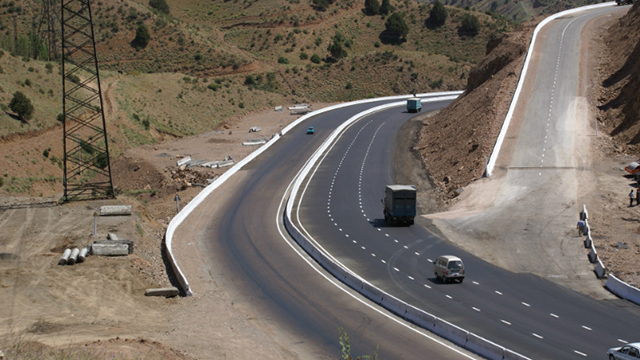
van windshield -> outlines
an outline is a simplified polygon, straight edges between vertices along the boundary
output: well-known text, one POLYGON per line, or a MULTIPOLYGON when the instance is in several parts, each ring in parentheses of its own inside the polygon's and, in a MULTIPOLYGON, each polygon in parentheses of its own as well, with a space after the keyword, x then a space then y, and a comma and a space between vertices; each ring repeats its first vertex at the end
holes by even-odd
POLYGON ((461 261, 452 261, 448 264, 447 268, 451 270, 461 270, 463 266, 461 261))

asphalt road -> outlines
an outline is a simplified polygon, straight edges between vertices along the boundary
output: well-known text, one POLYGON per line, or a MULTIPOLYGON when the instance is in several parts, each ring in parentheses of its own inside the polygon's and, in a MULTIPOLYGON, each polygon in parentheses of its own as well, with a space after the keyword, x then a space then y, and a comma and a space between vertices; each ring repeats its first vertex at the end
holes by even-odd
MULTIPOLYGON (((544 359, 603 357, 607 348, 640 338, 640 310, 621 300, 595 300, 535 275, 513 273, 494 266, 439 239, 421 227, 393 228, 384 225, 381 200, 384 195, 384 185, 394 183, 390 165, 396 133, 405 119, 401 110, 396 109, 373 115, 349 128, 319 166, 308 186, 300 207, 300 222, 315 240, 344 265, 382 289, 424 310, 531 358, 544 359), (434 279, 431 261, 441 254, 459 254, 465 261, 468 276, 463 284, 441 284, 434 279)), ((584 170, 580 158, 575 155, 580 142, 575 135, 579 126, 576 121, 583 113, 578 83, 578 71, 581 27, 593 17, 616 9, 612 8, 561 18, 551 23, 537 51, 540 55, 538 68, 504 183, 492 209, 477 215, 450 221, 456 229, 471 237, 480 236, 500 239, 515 263, 524 262, 523 269, 535 268, 546 274, 587 281, 594 278, 591 265, 586 261, 581 241, 574 238, 578 210, 576 177, 584 170)))
MULTIPOLYGON (((477 358, 459 350, 429 333, 399 321, 380 309, 372 306, 326 274, 285 236, 282 236, 277 225, 281 220, 277 214, 282 211, 279 207, 291 180, 327 135, 345 119, 372 106, 368 104, 341 109, 311 119, 290 132, 239 173, 237 187, 242 190, 230 201, 217 204, 223 216, 210 219, 199 236, 211 240, 205 251, 216 253, 217 268, 224 268, 228 281, 245 294, 242 298, 247 299, 272 321, 272 328, 285 328, 292 334, 291 343, 293 353, 299 343, 314 349, 302 358, 339 358, 338 328, 343 326, 349 335, 354 356, 373 353, 375 347, 379 346, 379 359, 413 359, 434 358, 461 359, 477 358), (307 126, 315 126, 316 135, 306 135, 307 126)), ((424 112, 445 106, 448 102, 425 104, 424 112)), ((405 113, 399 117, 403 121, 414 115, 405 113)))

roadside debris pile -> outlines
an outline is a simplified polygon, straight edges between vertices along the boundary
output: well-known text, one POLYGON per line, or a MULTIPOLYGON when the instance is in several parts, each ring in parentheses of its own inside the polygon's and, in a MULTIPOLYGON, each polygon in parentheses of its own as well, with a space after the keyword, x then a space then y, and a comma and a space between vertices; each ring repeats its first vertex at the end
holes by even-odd
POLYGON ((211 176, 214 174, 207 174, 207 173, 198 171, 194 169, 182 167, 178 167, 178 168, 170 171, 171 175, 171 179, 177 182, 183 186, 181 187, 201 186, 203 187, 213 182, 218 176, 211 176))

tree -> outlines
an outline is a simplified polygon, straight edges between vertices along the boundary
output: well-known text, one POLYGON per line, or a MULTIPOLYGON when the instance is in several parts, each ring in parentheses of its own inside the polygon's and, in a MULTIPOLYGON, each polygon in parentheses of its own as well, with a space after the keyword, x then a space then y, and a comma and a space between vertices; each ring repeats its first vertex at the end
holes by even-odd
POLYGON ((346 39, 342 33, 336 32, 332 38, 332 41, 329 45, 327 49, 330 53, 332 58, 336 60, 342 59, 343 58, 347 58, 348 54, 344 46, 346 39))
POLYGON ((459 35, 468 35, 473 36, 477 35, 480 29, 480 24, 479 20, 476 16, 469 14, 465 14, 462 20, 461 25, 459 29, 459 35))
POLYGON ((382 2, 379 12, 382 15, 386 15, 390 13, 390 12, 394 10, 394 7, 391 5, 389 0, 382 0, 382 2))
POLYGON ((337 41, 334 40, 328 47, 328 51, 330 52, 332 59, 333 57, 336 61, 337 60, 347 57, 348 55, 347 51, 344 48, 341 42, 337 41))
POLYGON ((136 30, 136 36, 132 42, 132 46, 136 48, 137 49, 141 48, 145 48, 148 44, 150 40, 150 35, 148 29, 145 24, 140 24, 136 30))
POLYGON ((149 6, 157 10, 162 13, 166 14, 170 14, 170 9, 168 4, 167 4, 166 0, 150 0, 149 2, 149 6))
POLYGON ((14 94, 9 106, 10 109, 17 114, 20 119, 25 121, 31 119, 34 112, 34 107, 31 103, 31 101, 22 93, 17 90, 14 94))
POLYGON ((427 26, 436 28, 444 25, 448 16, 448 13, 444 5, 438 0, 436 0, 433 7, 430 11, 430 15, 427 21, 427 26))
POLYGON ((365 0, 365 13, 368 15, 375 15, 379 13, 380 9, 380 4, 378 0, 365 0))
POLYGON ((404 14, 398 13, 393 13, 387 20, 385 24, 386 32, 390 35, 398 39, 404 39, 408 33, 409 29, 408 25, 404 22, 404 14))

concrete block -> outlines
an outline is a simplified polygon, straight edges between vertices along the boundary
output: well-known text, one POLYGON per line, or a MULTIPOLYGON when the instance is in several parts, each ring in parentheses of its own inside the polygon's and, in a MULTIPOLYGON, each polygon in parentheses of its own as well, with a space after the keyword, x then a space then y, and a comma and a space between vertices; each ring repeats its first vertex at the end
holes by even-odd
POLYGON ((362 289, 361 294, 370 300, 379 305, 381 304, 385 295, 383 291, 368 283, 364 283, 362 289))
POLYGON ((442 319, 436 317, 434 324, 433 332, 442 337, 450 341, 459 346, 464 347, 466 346, 468 336, 469 332, 442 319))
POLYGON ((179 295, 179 290, 175 287, 169 287, 165 288, 147 289, 145 292, 145 296, 157 296, 170 297, 174 297, 179 295))
POLYGON ((489 359, 503 359, 504 348, 473 333, 469 333, 467 340, 466 349, 483 357, 489 359))
POLYGON ((108 233, 107 238, 109 240, 118 240, 118 238, 116 234, 114 233, 108 233))
POLYGON ((128 248, 128 254, 132 254, 134 250, 134 244, 132 240, 124 239, 120 239, 116 240, 100 240, 94 241, 94 244, 104 244, 108 245, 113 244, 123 244, 127 246, 128 248))
POLYGON ((102 244, 98 243, 94 243, 92 246, 92 254, 99 256, 125 256, 129 254, 129 246, 125 244, 120 243, 102 244))
POLYGON ((405 319, 410 322, 427 330, 432 331, 433 329, 436 317, 435 316, 413 306, 409 305, 406 312, 405 319))
POLYGON ((99 215, 102 216, 112 216, 127 215, 131 215, 132 213, 132 206, 130 205, 113 205, 109 206, 101 206, 99 215))
POLYGON ((605 277, 606 275, 606 269, 604 265, 600 259, 598 259, 597 262, 595 269, 595 272, 598 279, 601 279, 605 277))
POLYGON ((591 263, 595 263, 598 259, 598 257, 597 252, 595 248, 592 243, 591 250, 588 255, 589 260, 591 263))
POLYGON ((590 248, 592 243, 592 240, 590 236, 586 236, 588 237, 584 240, 584 247, 586 248, 590 248))

